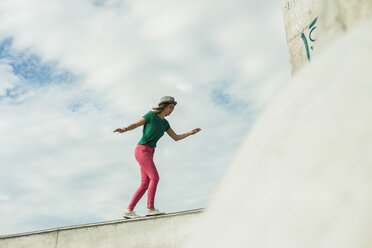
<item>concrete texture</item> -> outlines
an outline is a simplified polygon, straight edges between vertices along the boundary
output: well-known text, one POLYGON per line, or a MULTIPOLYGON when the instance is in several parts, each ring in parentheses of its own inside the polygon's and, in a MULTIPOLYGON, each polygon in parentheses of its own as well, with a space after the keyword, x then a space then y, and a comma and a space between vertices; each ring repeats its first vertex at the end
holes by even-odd
POLYGON ((322 1, 320 0, 282 0, 282 7, 288 47, 292 73, 294 73, 311 59, 314 53, 318 30, 318 18, 321 11, 322 1), (310 27, 313 22, 314 24, 310 27))
POLYGON ((341 35, 349 30, 356 25, 368 19, 372 16, 372 0, 326 0, 282 0, 282 7, 286 33, 286 37, 289 51, 292 74, 296 72, 306 64, 319 54, 341 35))
MULTIPOLYGON (((328 36, 322 51, 295 73, 291 81, 284 85, 262 113, 251 130, 211 201, 199 229, 186 247, 193 248, 205 247, 222 248, 228 247, 241 248, 253 247, 266 248, 348 248, 352 247, 363 248, 371 247, 372 241, 372 107, 372 31, 372 18, 364 20, 370 11, 370 2, 349 0, 339 1, 328 0, 322 12, 319 25, 325 25, 319 34, 328 36), (339 33, 336 28, 347 21, 349 27, 345 24, 339 33), (229 215, 220 215, 225 209, 229 209, 229 215), (338 4, 339 8, 329 8, 334 3, 338 4), (346 7, 350 12, 341 11, 346 7)), ((309 11, 305 11, 309 22, 314 16, 309 11)), ((293 31, 303 32, 299 27, 293 31)))
POLYGON ((130 220, 120 220, 76 226, 66 227, 42 231, 4 236, 0 236, 0 248, 7 248, 99 248, 122 248, 149 247, 154 248, 181 247, 189 237, 203 212, 203 209, 174 213, 155 217, 146 217, 130 220))

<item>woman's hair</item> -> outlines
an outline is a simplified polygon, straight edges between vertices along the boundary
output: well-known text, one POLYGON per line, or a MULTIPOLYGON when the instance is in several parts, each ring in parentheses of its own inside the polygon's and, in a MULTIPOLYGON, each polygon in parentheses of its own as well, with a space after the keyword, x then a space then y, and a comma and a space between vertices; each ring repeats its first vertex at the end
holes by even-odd
POLYGON ((153 107, 153 111, 156 115, 157 114, 161 113, 164 109, 165 108, 170 104, 168 103, 162 103, 158 104, 158 107, 153 107))

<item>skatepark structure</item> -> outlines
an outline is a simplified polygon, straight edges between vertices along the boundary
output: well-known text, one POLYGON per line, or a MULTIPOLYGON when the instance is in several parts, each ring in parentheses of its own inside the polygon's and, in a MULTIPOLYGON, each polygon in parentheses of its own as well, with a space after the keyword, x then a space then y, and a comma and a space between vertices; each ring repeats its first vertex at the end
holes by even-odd
POLYGON ((228 247, 296 248, 331 247, 343 248, 354 247, 370 247, 372 240, 370 232, 372 228, 372 85, 372 0, 283 0, 283 11, 293 77, 290 81, 284 84, 255 122, 233 162, 228 169, 211 202, 196 233, 185 248, 203 247, 223 248, 228 247), (229 212, 228 216, 219 214, 227 208, 229 212))
POLYGON ((368 0, 282 0, 282 8, 286 34, 286 38, 288 46, 291 68, 293 74, 309 62, 323 50, 325 50, 343 34, 362 22, 372 17, 372 1, 368 0))
POLYGON ((121 248, 147 247, 155 248, 180 247, 187 239, 193 228, 193 226, 203 213, 204 209, 197 209, 188 211, 174 213, 153 217, 143 217, 135 219, 125 220, 126 219, 90 224, 57 228, 48 230, 4 236, 0 236, 0 248, 71 248, 73 247, 80 248, 110 247, 121 248))

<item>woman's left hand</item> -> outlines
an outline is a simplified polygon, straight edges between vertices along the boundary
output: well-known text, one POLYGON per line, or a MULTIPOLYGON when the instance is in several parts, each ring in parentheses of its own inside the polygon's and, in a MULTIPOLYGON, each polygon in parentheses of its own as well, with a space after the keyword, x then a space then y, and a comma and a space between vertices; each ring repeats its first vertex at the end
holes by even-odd
POLYGON ((190 130, 190 135, 193 135, 199 132, 200 131, 202 130, 200 128, 196 128, 194 129, 191 131, 190 130))

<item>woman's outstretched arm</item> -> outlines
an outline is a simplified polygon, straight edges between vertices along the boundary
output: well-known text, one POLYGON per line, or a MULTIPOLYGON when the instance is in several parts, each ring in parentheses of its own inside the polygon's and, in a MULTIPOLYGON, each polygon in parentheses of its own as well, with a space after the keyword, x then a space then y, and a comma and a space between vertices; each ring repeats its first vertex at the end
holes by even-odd
POLYGON ((141 118, 140 120, 134 123, 129 125, 129 126, 122 128, 117 128, 117 129, 112 132, 115 132, 124 133, 124 132, 132 130, 136 128, 145 124, 146 123, 146 119, 145 118, 141 118))
POLYGON ((176 141, 183 139, 189 136, 189 135, 193 135, 200 131, 202 130, 199 128, 193 129, 193 130, 186 133, 182 134, 179 135, 175 133, 172 129, 173 128, 170 128, 166 131, 169 136, 176 141))

